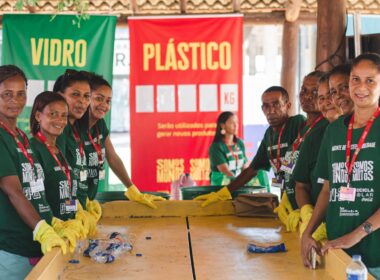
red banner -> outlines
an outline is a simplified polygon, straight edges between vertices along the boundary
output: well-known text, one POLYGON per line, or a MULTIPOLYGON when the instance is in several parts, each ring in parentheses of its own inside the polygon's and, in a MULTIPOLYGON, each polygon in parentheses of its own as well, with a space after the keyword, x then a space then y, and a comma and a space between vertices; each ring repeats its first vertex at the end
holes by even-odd
POLYGON ((223 111, 231 111, 236 112, 240 121, 240 134, 242 131, 242 15, 225 15, 221 16, 128 18, 130 33, 130 83, 131 137, 132 180, 143 191, 169 191, 171 182, 177 179, 184 172, 190 173, 198 185, 208 185, 210 168, 208 150, 214 136, 217 116, 223 111))

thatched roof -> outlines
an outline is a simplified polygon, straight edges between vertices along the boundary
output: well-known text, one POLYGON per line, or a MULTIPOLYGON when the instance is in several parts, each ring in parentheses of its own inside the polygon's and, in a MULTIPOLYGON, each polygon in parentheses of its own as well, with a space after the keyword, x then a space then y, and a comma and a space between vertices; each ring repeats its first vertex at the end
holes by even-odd
MULTIPOLYGON (((287 0, 90 0, 89 14, 112 14, 127 17, 133 15, 151 15, 174 14, 195 14, 240 12, 247 15, 261 13, 267 13, 279 11, 284 11, 287 0)), ((359 11, 363 13, 375 13, 380 11, 380 0, 348 0, 347 7, 349 11, 359 11)), ((57 0, 38 0, 38 6, 32 9, 33 12, 40 13, 53 13, 58 2, 57 0)), ((0 0, 0 14, 17 12, 14 7, 17 0, 9 1, 0 0)), ((303 0, 301 11, 303 13, 315 13, 317 8, 317 0, 303 0)), ((30 12, 26 7, 23 12, 30 12)))

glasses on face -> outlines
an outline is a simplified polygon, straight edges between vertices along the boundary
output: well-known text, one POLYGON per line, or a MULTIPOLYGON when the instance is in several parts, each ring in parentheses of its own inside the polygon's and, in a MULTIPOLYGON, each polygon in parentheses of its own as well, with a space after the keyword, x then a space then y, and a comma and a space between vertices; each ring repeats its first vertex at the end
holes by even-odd
POLYGON ((26 92, 24 91, 20 91, 15 94, 13 92, 9 91, 6 91, 0 94, 1 99, 7 102, 13 99, 21 100, 26 99, 26 92))
POLYGON ((272 103, 266 103, 262 104, 262 106, 261 107, 264 112, 269 111, 271 108, 276 109, 280 109, 283 105, 280 101, 276 101, 272 103))

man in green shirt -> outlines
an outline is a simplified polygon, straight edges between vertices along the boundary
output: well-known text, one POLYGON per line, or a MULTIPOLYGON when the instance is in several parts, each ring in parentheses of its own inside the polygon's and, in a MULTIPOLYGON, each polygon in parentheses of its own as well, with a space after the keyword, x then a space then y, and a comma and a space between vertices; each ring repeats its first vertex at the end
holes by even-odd
POLYGON ((270 126, 265 133, 256 155, 247 169, 243 170, 237 178, 227 186, 216 192, 196 197, 195 200, 206 200, 202 203, 202 207, 218 201, 232 199, 231 193, 243 186, 255 176, 256 176, 259 170, 268 170, 272 167, 277 177, 277 184, 283 184, 283 173, 279 170, 286 151, 296 139, 298 132, 305 122, 305 118, 301 114, 290 118, 288 114, 291 105, 287 91, 283 88, 278 86, 274 86, 267 89, 262 95, 262 109, 267 119, 270 126))

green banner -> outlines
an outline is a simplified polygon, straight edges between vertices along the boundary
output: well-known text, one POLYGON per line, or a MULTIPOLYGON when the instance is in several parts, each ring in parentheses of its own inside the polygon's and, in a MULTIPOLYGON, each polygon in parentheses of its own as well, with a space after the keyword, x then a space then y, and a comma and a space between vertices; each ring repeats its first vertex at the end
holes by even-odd
MULTIPOLYGON (((58 15, 52 20, 52 15, 15 15, 5 14, 3 18, 2 64, 14 64, 21 68, 25 73, 28 79, 28 97, 26 107, 19 118, 18 126, 26 132, 30 132, 29 123, 30 110, 35 97, 41 92, 47 90, 52 90, 56 78, 64 73, 67 68, 94 72, 103 76, 112 85, 112 76, 114 41, 116 22, 116 16, 98 16, 92 15, 89 20, 81 21, 80 27, 72 22, 77 19, 75 15, 58 15)), ((110 119, 108 114, 107 119, 108 128, 110 119)))
POLYGON ((52 15, 3 15, 3 33, 2 64, 14 64, 23 69, 28 79, 28 95, 27 106, 20 118, 20 126, 25 132, 29 131, 28 121, 32 104, 36 95, 45 90, 51 90, 57 77, 64 73, 67 68, 90 71, 103 75, 106 80, 112 84, 112 75, 114 40, 116 21, 116 16, 91 16, 89 20, 82 21, 80 28, 72 22, 77 18, 73 15, 58 15, 52 20, 52 15))

